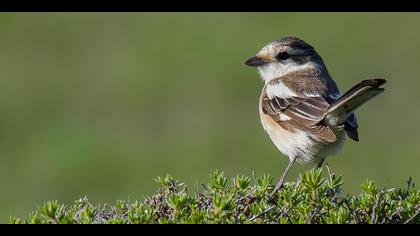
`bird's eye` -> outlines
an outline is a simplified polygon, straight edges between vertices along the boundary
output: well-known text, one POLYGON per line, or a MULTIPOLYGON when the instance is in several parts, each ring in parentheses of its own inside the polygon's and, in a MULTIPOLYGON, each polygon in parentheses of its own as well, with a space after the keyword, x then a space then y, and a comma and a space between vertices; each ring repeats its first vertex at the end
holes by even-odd
POLYGON ((289 58, 289 54, 286 52, 282 52, 278 54, 276 58, 280 60, 285 60, 289 58))

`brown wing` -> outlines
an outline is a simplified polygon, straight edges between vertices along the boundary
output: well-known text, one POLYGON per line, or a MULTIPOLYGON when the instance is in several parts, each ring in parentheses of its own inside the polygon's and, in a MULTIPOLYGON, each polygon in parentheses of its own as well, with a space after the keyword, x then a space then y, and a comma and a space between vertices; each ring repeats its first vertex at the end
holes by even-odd
POLYGON ((295 128, 312 134, 327 142, 334 142, 338 139, 331 129, 322 122, 326 110, 329 108, 330 104, 322 97, 297 97, 283 98, 275 97, 271 99, 264 93, 262 100, 262 109, 265 114, 270 116, 273 119, 281 126, 285 129, 293 131, 295 128))

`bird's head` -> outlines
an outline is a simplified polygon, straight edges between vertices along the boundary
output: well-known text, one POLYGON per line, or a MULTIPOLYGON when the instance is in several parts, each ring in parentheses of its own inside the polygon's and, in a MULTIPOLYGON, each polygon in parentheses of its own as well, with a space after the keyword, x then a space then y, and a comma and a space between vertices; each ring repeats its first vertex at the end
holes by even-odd
POLYGON ((294 36, 286 36, 272 42, 263 47, 257 54, 256 56, 252 57, 244 63, 249 66, 257 67, 261 77, 266 83, 273 79, 278 78, 291 72, 302 69, 313 68, 321 69, 326 71, 326 68, 322 60, 313 47, 304 41, 294 36))

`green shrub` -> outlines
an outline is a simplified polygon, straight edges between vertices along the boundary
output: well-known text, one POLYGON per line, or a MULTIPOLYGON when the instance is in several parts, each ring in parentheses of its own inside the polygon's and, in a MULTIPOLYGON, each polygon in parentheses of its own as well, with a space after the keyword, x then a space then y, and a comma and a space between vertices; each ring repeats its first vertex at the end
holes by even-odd
POLYGON ((324 178, 322 171, 314 169, 302 174, 296 182, 285 183, 284 188, 271 199, 270 194, 273 189, 273 178, 267 174, 258 177, 238 176, 229 180, 221 171, 216 171, 211 176, 210 182, 194 193, 189 193, 185 184, 169 176, 156 178, 156 182, 161 186, 155 195, 146 198, 142 201, 119 201, 108 209, 99 206, 95 206, 85 197, 78 200, 71 206, 66 206, 56 201, 50 201, 41 206, 26 219, 11 217, 10 223, 59 224, 146 224, 150 223, 159 224, 182 223, 190 224, 209 223, 237 223, 241 224, 260 223, 301 224, 312 223, 316 224, 369 223, 420 223, 420 191, 416 189, 410 179, 404 189, 380 190, 373 181, 367 180, 362 183, 360 194, 353 196, 348 194, 344 195, 342 187, 343 183, 342 178, 328 172, 324 178))

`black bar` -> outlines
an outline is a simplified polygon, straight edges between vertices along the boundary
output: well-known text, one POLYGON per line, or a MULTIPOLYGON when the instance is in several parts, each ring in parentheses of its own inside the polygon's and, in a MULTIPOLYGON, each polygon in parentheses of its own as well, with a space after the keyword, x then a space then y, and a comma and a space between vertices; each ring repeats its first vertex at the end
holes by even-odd
POLYGON ((403 0, 399 1, 381 0, 333 0, 264 0, 172 0, 113 0, 26 0, 3 0, 0 4, 0 11, 27 12, 37 11, 52 12, 100 12, 104 11, 109 12, 205 12, 350 12, 412 12, 420 10, 415 0, 403 0))

